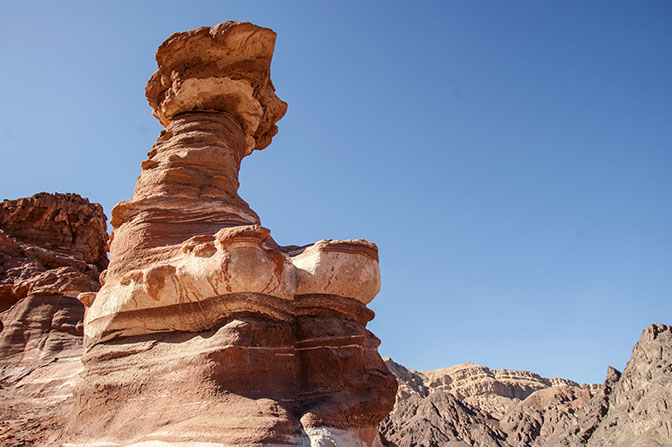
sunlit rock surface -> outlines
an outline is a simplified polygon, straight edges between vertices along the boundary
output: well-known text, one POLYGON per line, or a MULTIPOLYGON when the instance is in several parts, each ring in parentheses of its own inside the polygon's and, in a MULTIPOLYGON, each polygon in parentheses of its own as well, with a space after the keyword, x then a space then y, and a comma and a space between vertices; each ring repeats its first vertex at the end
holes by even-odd
POLYGON ((392 407, 397 384, 377 352, 379 340, 365 328, 374 315, 366 306, 380 290, 377 246, 364 240, 324 240, 308 246, 279 247, 244 200, 237 195, 241 158, 269 145, 287 105, 275 95, 269 72, 276 33, 248 23, 231 22, 172 35, 157 50, 158 69, 145 89, 155 115, 165 127, 143 164, 133 198, 113 208, 109 267, 101 277, 101 290, 79 296, 86 307, 84 368, 74 395, 74 408, 65 440, 69 446, 199 445, 381 446, 377 426, 392 407))

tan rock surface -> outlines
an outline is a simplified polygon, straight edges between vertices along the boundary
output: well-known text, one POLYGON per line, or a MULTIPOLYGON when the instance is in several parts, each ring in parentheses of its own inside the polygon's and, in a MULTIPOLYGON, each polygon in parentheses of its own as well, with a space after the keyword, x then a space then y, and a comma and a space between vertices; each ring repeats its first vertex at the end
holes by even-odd
POLYGON ((212 27, 202 27, 191 31, 176 33, 169 37, 159 48, 156 55, 158 69, 150 79, 146 88, 147 99, 154 110, 154 114, 166 128, 175 116, 185 112, 198 111, 211 111, 226 112, 238 122, 245 135, 245 156, 253 150, 266 148, 277 131, 276 122, 286 113, 287 105, 276 96, 270 77, 270 66, 276 35, 272 30, 256 26, 250 23, 229 21, 212 27))
MULTIPOLYGON (((400 382, 393 411, 381 422, 379 428, 385 437, 400 447, 412 446, 489 447, 506 447, 506 433, 499 428, 497 419, 485 412, 456 397, 444 387, 432 388, 426 373, 410 370, 388 358, 384 361, 400 382)), ((445 373, 436 375, 445 378, 445 373)))
POLYGON ((79 299, 86 305, 84 370, 75 391, 73 416, 63 441, 71 446, 196 445, 380 446, 381 442, 376 426, 392 408, 397 383, 376 351, 379 341, 365 327, 374 314, 365 306, 380 291, 377 246, 364 240, 322 241, 303 247, 279 247, 247 204, 237 194, 241 159, 268 144, 287 106, 276 97, 269 76, 275 33, 248 23, 230 22, 173 35, 157 49, 158 69, 147 84, 147 97, 156 117, 166 126, 143 164, 133 198, 113 208, 109 268, 101 277, 102 286, 98 294, 82 294, 79 299))

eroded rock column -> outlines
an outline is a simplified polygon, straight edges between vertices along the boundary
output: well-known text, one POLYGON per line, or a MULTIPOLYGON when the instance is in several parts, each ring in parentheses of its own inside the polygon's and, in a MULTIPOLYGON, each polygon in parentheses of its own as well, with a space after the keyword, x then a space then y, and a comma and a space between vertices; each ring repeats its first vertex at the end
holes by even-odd
POLYGON ((65 438, 72 445, 191 445, 380 446, 376 427, 392 407, 397 384, 377 352, 379 340, 365 328, 374 315, 366 306, 380 289, 377 246, 364 240, 322 241, 303 247, 280 247, 271 239, 269 230, 261 226, 258 217, 238 195, 238 172, 242 158, 269 145, 287 105, 276 97, 270 78, 270 65, 275 39, 273 31, 247 23, 230 22, 173 35, 157 49, 158 69, 147 84, 147 98, 160 122, 166 127, 147 157, 132 200, 120 203, 113 209, 109 268, 101 277, 101 291, 79 295, 86 308, 84 369, 75 396, 73 421, 65 438))

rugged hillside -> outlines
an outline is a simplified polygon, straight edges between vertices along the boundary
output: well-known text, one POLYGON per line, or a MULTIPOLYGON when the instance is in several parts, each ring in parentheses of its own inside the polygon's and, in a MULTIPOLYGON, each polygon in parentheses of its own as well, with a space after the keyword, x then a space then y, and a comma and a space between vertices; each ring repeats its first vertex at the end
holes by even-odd
POLYGON ((447 391, 467 404, 485 411, 499 419, 515 403, 526 398, 535 391, 547 388, 556 385, 566 385, 576 387, 587 387, 566 379, 552 378, 544 378, 532 372, 503 369, 495 370, 469 362, 448 368, 422 372, 428 389, 447 391))
POLYGON ((548 379, 527 371, 503 370, 494 370, 471 363, 466 363, 443 369, 422 372, 409 370, 387 358, 387 366, 398 378, 400 384, 394 409, 380 426, 387 438, 400 446, 471 446, 484 447, 509 446, 509 433, 500 426, 500 419, 519 403, 540 390, 567 389, 590 397, 592 386, 582 385, 564 379, 548 379))
MULTIPOLYGON (((660 324, 647 326, 632 352, 632 356, 622 374, 610 367, 603 389, 585 405, 580 405, 574 413, 568 413, 554 424, 544 423, 542 428, 547 427, 533 445, 541 447, 585 445, 589 447, 616 446, 649 447, 672 447, 672 327, 660 324)), ((536 414, 535 406, 524 401, 518 413, 522 415, 536 414)))
POLYGON ((381 432, 400 447, 422 446, 427 447, 452 446, 550 447, 567 446, 625 446, 656 447, 672 445, 672 329, 665 325, 651 325, 645 329, 622 375, 610 366, 604 385, 583 385, 561 379, 547 379, 526 371, 493 370, 469 363, 439 370, 421 372, 409 370, 387 358, 386 363, 398 379, 400 384, 394 409, 380 425, 381 432))

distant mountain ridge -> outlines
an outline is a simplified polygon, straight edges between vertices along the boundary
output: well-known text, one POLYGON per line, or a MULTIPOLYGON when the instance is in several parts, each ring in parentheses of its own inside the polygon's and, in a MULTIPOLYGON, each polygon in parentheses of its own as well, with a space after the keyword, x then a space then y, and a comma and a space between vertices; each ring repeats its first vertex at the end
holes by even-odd
POLYGON ((495 447, 618 446, 657 447, 672 446, 672 327, 655 323, 645 329, 622 375, 609 366, 606 382, 601 385, 579 384, 568 379, 545 378, 531 372, 501 369, 496 371, 470 362, 428 372, 410 370, 388 358, 385 363, 400 381, 394 409, 378 427, 387 439, 399 447, 495 447))

